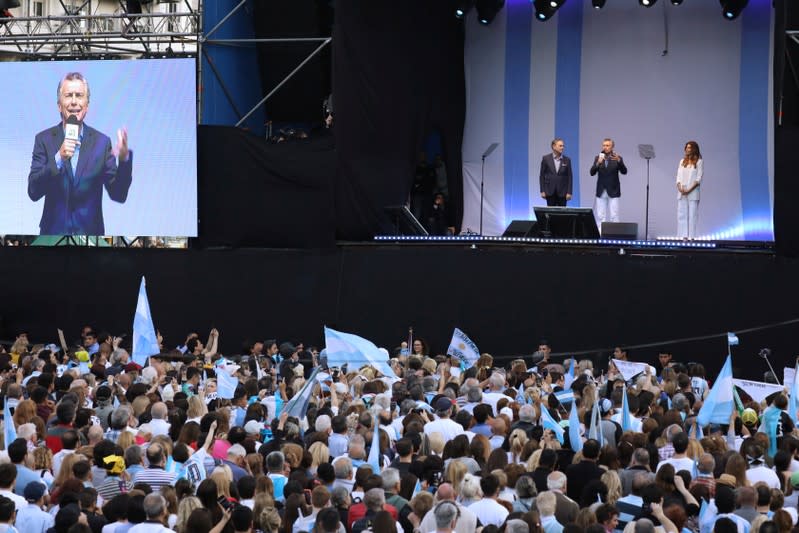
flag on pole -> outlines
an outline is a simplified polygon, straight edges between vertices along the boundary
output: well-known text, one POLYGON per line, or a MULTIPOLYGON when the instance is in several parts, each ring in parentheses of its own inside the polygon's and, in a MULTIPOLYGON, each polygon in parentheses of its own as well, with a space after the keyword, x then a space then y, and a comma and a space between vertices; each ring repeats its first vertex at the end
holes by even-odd
POLYGON ((306 416, 313 389, 316 383, 316 377, 320 367, 317 367, 299 391, 295 392, 294 396, 283 405, 282 411, 285 411, 289 416, 293 416, 301 420, 306 416))
POLYGON ((773 458, 777 451, 777 430, 780 420, 782 411, 772 404, 767 407, 764 411, 761 419, 762 421, 761 426, 758 431, 766 433, 769 438, 769 446, 768 455, 773 458))
POLYGON ((799 420, 799 416, 797 416, 797 411, 799 411, 799 364, 797 362, 795 374, 790 386, 788 412, 791 419, 796 424, 799 420))
POLYGON ((380 452, 379 420, 376 415, 373 419, 374 430, 372 442, 367 462, 372 468, 373 474, 379 475, 381 471, 379 462, 380 452))
POLYGON ((580 423, 576 403, 573 401, 571 408, 569 419, 569 430, 570 444, 573 451, 577 452, 581 451, 583 446, 582 439, 580 435, 580 423))
POLYGON ((220 369, 216 372, 217 380, 217 393, 219 398, 224 399, 233 399, 235 394, 236 389, 239 384, 239 379, 230 375, 225 371, 220 369))
POLYGON ((593 439, 599 442, 601 448, 604 444, 604 436, 601 427, 601 416, 599 410, 599 401, 595 401, 593 405, 591 416, 591 421, 589 431, 589 439, 593 439))
POLYGON ((455 328, 447 351, 447 355, 452 356, 456 356, 466 368, 470 368, 476 363, 480 356, 480 352, 476 345, 467 335, 457 328, 455 328))
POLYGON ((544 429, 549 429, 554 433, 561 445, 564 443, 564 430, 552 417, 549 413, 547 407, 542 405, 541 408, 541 415, 540 420, 542 425, 544 429))
POLYGON ((739 344, 739 340, 737 336, 732 332, 728 332, 727 335, 727 340, 728 346, 735 346, 739 344))
POLYGON ((7 450, 9 446, 17 437, 15 426, 10 410, 9 398, 6 396, 4 403, 4 437, 5 449, 7 450))
POLYGON ((565 389, 567 390, 558 391, 554 393, 555 396, 561 404, 565 406, 574 401, 574 392, 570 389, 565 389))
POLYGON ((388 363, 386 356, 378 347, 368 340, 353 334, 341 332, 325 327, 324 331, 328 363, 328 368, 347 366, 349 371, 357 371, 360 367, 368 365, 375 368, 387 377, 397 377, 388 363))
POLYGON ((735 408, 733 379, 732 375, 731 356, 728 355, 719 375, 712 387, 697 416, 697 423, 703 427, 711 423, 720 424, 728 424, 734 408, 735 408))
POLYGON ((622 406, 621 426, 623 431, 633 430, 632 423, 632 419, 629 407, 626 385, 623 389, 622 406))
POLYGON ((564 377, 564 389, 570 389, 575 377, 575 359, 576 358, 572 357, 571 362, 568 373, 564 377))
POLYGON ((142 366, 146 366, 148 357, 161 353, 152 319, 146 289, 146 284, 144 276, 142 276, 134 319, 133 328, 132 351, 131 356, 134 362, 142 366))

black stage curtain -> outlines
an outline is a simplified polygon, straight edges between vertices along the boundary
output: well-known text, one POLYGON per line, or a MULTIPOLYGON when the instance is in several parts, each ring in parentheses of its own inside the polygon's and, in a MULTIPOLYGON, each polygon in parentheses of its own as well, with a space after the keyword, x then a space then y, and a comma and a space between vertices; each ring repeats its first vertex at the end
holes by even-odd
POLYGON ((323 134, 304 140, 275 144, 268 144, 250 133, 234 127, 200 126, 198 134, 198 193, 199 237, 194 243, 201 248, 210 246, 295 248, 328 247, 335 245, 335 228, 331 186, 334 177, 335 153, 332 136, 323 134))
POLYGON ((387 230, 389 221, 382 211, 385 206, 404 204, 408 198, 413 179, 417 155, 427 134, 435 129, 441 133, 443 156, 449 181, 450 203, 454 224, 459 230, 463 209, 463 193, 461 149, 465 114, 465 87, 463 43, 463 23, 454 18, 456 3, 452 0, 407 0, 400 2, 384 0, 338 0, 335 5, 333 64, 333 92, 335 100, 335 131, 339 162, 336 193, 336 207, 339 238, 347 240, 368 240, 376 233, 387 230))

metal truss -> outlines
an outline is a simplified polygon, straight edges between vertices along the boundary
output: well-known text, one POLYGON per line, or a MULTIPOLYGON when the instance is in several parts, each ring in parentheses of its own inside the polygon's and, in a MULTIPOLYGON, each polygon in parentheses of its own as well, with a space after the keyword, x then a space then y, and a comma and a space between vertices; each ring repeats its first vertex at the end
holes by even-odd
POLYGON ((33 17, 16 17, 0 20, 0 52, 26 59, 59 57, 140 56, 144 53, 197 53, 201 30, 200 11, 175 13, 112 14, 90 15, 72 15, 33 17))

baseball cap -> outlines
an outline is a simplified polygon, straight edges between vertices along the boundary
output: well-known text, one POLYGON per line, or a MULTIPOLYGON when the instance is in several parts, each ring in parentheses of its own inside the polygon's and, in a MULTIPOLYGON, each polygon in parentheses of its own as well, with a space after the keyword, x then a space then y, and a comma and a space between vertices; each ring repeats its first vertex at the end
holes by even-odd
POLYGON ((449 398, 443 397, 435 401, 433 406, 436 411, 444 411, 449 410, 452 406, 452 402, 449 398))
POLYGON ((746 408, 741 415, 741 419, 743 423, 747 426, 753 426, 757 424, 758 420, 758 416, 754 409, 750 408, 746 408))
POLYGON ((37 501, 42 498, 46 491, 46 487, 43 483, 36 481, 30 481, 26 486, 24 490, 24 498, 29 502, 33 502, 37 501))

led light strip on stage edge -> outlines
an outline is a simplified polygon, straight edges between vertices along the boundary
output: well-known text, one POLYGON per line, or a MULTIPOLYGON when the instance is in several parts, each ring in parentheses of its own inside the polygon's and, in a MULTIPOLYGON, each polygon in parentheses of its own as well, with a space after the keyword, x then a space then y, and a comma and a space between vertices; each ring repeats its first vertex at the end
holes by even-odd
POLYGON ((374 241, 387 242, 409 242, 422 243, 426 242, 471 243, 516 243, 539 244, 582 245, 639 247, 668 247, 712 249, 717 247, 716 242, 672 240, 668 239, 643 241, 639 240, 591 239, 574 239, 515 237, 489 236, 466 235, 460 236, 401 236, 379 235, 374 237, 374 241))

